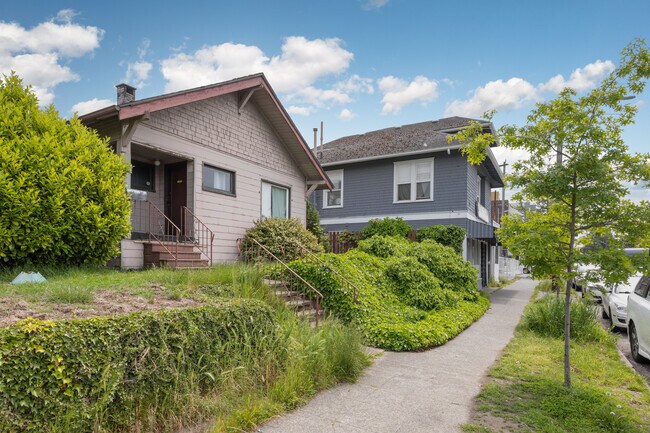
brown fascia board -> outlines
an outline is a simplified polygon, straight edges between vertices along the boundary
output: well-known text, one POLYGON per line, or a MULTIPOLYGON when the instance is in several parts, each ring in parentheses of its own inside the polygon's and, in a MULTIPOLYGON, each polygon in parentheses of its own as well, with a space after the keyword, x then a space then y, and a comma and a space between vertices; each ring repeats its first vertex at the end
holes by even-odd
POLYGON ((227 94, 260 86, 264 83, 261 73, 253 76, 232 80, 228 82, 178 92, 133 102, 119 107, 120 111, 119 116, 119 120, 125 120, 136 117, 142 116, 147 112, 154 112, 227 94))

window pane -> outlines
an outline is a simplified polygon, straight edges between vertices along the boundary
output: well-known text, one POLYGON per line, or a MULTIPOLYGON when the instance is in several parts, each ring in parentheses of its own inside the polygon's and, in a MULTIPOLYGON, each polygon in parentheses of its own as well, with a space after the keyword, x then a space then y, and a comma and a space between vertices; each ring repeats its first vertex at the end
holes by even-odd
POLYGON ((327 194, 327 206, 340 206, 341 204, 341 192, 340 190, 338 191, 328 191, 327 194))
POLYGON ((399 164, 401 165, 397 165, 397 183, 399 184, 410 183, 411 179, 411 172, 410 170, 411 168, 409 164, 399 164))
POLYGON ((274 186, 271 186, 271 213, 272 217, 279 218, 287 218, 287 198, 288 192, 286 189, 274 186))
POLYGON ((416 181, 419 182, 430 181, 431 177, 431 164, 429 163, 418 163, 416 169, 416 181))
POLYGON ((428 181, 426 182, 418 182, 416 185, 416 199, 420 200, 423 199, 430 199, 430 182, 428 181))
POLYGON ((217 190, 229 193, 234 194, 234 183, 233 181, 234 173, 205 165, 203 169, 203 187, 209 189, 217 190))
POLYGON ((271 185, 267 183, 262 183, 262 217, 272 217, 271 198, 271 185))
POLYGON ((406 200, 410 200, 411 198, 411 185, 410 183, 408 184, 402 184, 398 185, 398 201, 406 200))

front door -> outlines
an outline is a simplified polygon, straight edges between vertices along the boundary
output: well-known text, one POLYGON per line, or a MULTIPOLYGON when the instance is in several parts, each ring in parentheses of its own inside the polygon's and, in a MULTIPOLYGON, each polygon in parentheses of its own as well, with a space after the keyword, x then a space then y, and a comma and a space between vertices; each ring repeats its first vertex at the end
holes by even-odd
MULTIPOLYGON (((183 207, 187 205, 187 162, 180 162, 182 163, 169 164, 165 166, 165 214, 175 225, 181 229, 182 234, 184 234, 184 227, 182 227, 182 217, 183 207)), ((171 226, 167 230, 167 234, 172 234, 171 226)))
POLYGON ((487 245, 485 242, 480 242, 480 269, 483 286, 487 288, 488 282, 488 268, 487 264, 488 260, 487 245))

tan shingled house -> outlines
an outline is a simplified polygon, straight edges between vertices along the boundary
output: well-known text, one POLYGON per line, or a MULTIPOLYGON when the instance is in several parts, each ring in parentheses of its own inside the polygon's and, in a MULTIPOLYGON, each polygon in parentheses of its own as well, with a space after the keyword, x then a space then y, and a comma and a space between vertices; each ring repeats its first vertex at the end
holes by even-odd
POLYGON ((82 116, 81 121, 109 138, 116 152, 132 163, 133 169, 126 182, 132 197, 132 235, 121 243, 121 255, 115 264, 127 270, 150 265, 194 266, 237 260, 237 240, 259 217, 297 217, 304 222, 306 215, 305 197, 318 188, 331 188, 330 181, 262 73, 216 84, 135 101, 135 88, 124 84, 117 85, 117 104, 82 116))

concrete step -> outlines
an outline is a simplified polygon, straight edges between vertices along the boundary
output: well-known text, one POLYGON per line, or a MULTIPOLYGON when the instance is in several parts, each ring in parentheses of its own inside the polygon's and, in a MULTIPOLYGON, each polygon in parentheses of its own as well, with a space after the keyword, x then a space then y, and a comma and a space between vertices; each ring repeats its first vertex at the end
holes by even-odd
POLYGON ((162 253, 166 253, 168 250, 174 253, 178 251, 180 253, 190 253, 195 252, 195 248, 194 244, 189 244, 179 243, 177 248, 175 243, 165 243, 161 244, 152 242, 147 242, 143 244, 144 246, 144 253, 158 252, 162 253))
POLYGON ((299 311, 305 310, 314 308, 313 307, 312 302, 313 301, 306 299, 297 298, 297 299, 288 300, 284 303, 290 308, 299 311))
MULTIPOLYGON (((144 254, 144 260, 154 263, 163 260, 174 260, 174 255, 167 252, 151 252, 144 254)), ((178 251, 178 259, 197 260, 202 260, 202 254, 196 251, 188 252, 182 252, 178 251)))

